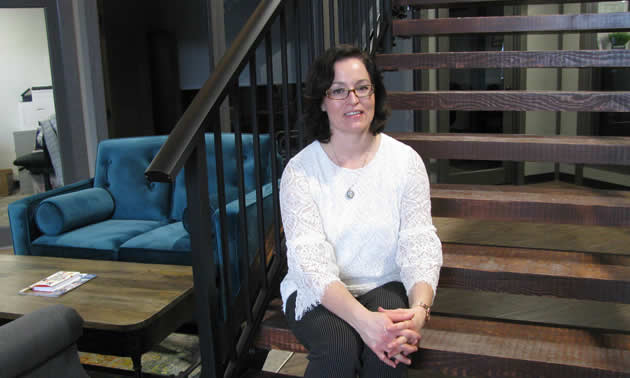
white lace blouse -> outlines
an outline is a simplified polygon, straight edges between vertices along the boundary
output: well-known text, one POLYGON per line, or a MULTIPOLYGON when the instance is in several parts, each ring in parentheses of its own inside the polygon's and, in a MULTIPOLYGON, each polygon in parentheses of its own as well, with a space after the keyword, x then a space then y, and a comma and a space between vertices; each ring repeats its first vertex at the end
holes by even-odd
POLYGON ((284 304, 293 292, 297 291, 295 314, 298 321, 306 312, 319 304, 326 288, 331 282, 340 281, 355 297, 391 281, 402 281, 408 293, 414 284, 421 281, 429 284, 435 293, 442 261, 441 243, 432 224, 428 177, 422 160, 412 148, 382 133, 380 146, 373 159, 364 167, 356 170, 339 167, 330 160, 318 141, 313 142, 291 159, 283 172, 280 189, 280 202, 283 224, 287 242, 288 273, 281 283, 281 294, 284 304), (350 186, 355 194, 351 200, 345 196, 350 186))

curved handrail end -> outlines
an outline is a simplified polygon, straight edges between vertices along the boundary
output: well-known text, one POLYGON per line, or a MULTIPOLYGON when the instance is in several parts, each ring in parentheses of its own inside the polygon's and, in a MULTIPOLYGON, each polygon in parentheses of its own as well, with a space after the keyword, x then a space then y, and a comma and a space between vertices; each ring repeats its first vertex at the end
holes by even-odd
POLYGON ((158 171, 149 170, 145 171, 145 177, 151 182, 165 182, 172 183, 173 181, 173 177, 163 172, 159 171, 158 171))

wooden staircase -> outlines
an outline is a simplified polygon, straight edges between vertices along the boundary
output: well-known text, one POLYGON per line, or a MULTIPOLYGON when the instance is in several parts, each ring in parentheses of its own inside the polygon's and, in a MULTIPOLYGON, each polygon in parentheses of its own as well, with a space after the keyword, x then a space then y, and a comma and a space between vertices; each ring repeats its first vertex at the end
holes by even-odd
MULTIPOLYGON (((449 243, 443 245, 444 263, 431 321, 423 332, 420 351, 413 356, 414 368, 431 369, 450 376, 583 377, 630 377, 630 255, 449 243)), ((622 227, 630 227, 630 191, 579 188, 568 190, 531 186, 434 184, 432 188, 433 216, 503 221, 622 227)), ((417 150, 424 159, 457 159, 526 162, 539 161, 596 165, 630 165, 630 137, 557 136, 421 133, 398 133, 392 135, 417 150)), ((507 90, 503 91, 433 91, 389 92, 389 103, 393 109, 430 110, 596 112, 630 112, 630 92, 556 91, 507 90)), ((525 51, 383 54, 375 56, 377 63, 384 70, 407 70, 497 68, 559 68, 630 67, 630 50, 525 51)), ((394 36, 433 36, 455 34, 625 31, 630 30, 630 13, 626 13, 394 20, 393 27, 394 36)), ((281 300, 275 299, 269 307, 255 342, 255 348, 307 352, 288 329, 281 308, 281 300)), ((411 6, 417 9, 523 4, 517 1, 393 0, 393 6, 411 6)), ((563 3, 567 1, 528 1, 527 3, 563 3)))

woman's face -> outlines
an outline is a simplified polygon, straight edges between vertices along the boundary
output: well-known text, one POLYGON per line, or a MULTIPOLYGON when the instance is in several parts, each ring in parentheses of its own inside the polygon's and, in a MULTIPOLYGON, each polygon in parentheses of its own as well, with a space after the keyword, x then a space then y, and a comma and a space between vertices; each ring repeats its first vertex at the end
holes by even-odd
MULTIPOLYGON (((371 123, 374 117, 375 101, 375 97, 374 92, 366 97, 357 97, 356 91, 350 91, 347 98, 343 99, 332 99, 325 95, 322 105, 322 111, 327 112, 332 135, 339 133, 346 133, 357 134, 368 132, 371 123)), ((364 91, 366 85, 372 85, 368 72, 362 61, 358 58, 349 58, 335 62, 334 67, 335 76, 328 93, 343 88, 356 89, 358 93, 361 87, 364 91)))

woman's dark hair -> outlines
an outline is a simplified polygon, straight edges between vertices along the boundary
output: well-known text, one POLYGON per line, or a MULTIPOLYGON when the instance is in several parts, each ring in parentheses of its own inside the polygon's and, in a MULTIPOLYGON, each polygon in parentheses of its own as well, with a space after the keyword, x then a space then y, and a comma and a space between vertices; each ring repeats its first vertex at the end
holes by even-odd
POLYGON ((369 75, 371 82, 374 86, 375 104, 375 114, 369 129, 374 136, 383 131, 387 119, 390 113, 389 108, 386 104, 387 93, 383 81, 382 74, 370 55, 356 47, 348 45, 340 45, 327 50, 314 61, 309 71, 304 97, 304 118, 307 134, 311 140, 315 139, 323 143, 330 142, 331 132, 328 117, 326 113, 322 111, 321 106, 326 92, 332 84, 335 75, 334 66, 336 62, 351 58, 357 58, 362 61, 369 75))

